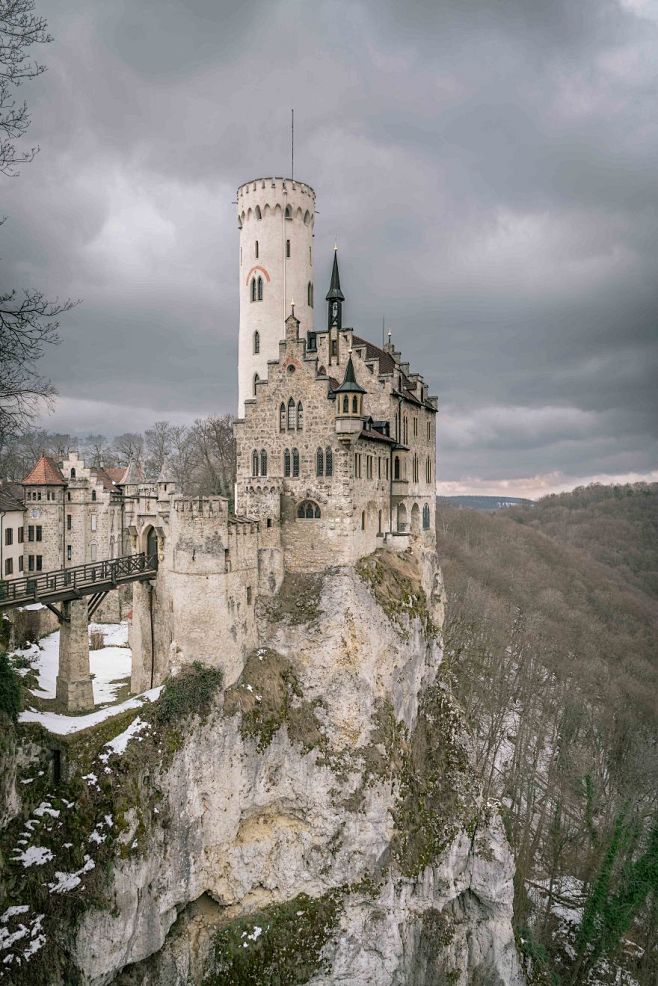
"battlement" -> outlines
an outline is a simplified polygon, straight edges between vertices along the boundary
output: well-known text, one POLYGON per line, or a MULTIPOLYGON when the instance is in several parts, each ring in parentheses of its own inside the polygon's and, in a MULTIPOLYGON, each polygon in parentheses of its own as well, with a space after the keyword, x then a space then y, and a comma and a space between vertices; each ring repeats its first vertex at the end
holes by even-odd
POLYGON ((246 183, 238 188, 237 199, 239 224, 242 228, 245 223, 283 216, 291 222, 298 221, 312 228, 314 221, 315 193, 311 187, 305 183, 281 178, 266 178, 246 183))
POLYGON ((228 523, 228 500, 224 497, 218 496, 198 497, 193 498, 189 497, 177 496, 172 498, 173 507, 177 514, 182 515, 186 514, 191 516, 204 517, 216 519, 225 519, 228 523))

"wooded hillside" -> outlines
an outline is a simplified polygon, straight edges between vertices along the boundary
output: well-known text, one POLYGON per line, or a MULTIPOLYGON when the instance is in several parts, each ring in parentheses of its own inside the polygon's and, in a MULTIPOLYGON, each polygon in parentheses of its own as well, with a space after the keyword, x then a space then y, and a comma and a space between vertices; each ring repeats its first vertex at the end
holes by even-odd
POLYGON ((478 768, 486 795, 500 799, 518 862, 515 924, 535 982, 573 984, 616 982, 654 984, 658 976, 658 631, 658 487, 591 487, 491 515, 441 506, 437 515, 438 545, 448 592, 446 671, 453 688, 467 709, 476 738, 478 768))

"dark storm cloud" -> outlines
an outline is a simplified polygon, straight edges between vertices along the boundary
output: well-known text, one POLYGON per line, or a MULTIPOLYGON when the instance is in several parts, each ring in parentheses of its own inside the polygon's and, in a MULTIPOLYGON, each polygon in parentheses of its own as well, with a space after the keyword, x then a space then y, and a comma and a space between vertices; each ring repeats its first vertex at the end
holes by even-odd
POLYGON ((167 414, 179 420, 234 408, 237 329, 237 233, 232 201, 237 184, 257 174, 285 174, 289 168, 289 106, 296 106, 296 172, 318 192, 316 291, 320 296, 337 234, 350 322, 379 340, 383 313, 404 353, 429 377, 442 405, 439 430, 440 478, 478 488, 533 478, 536 490, 591 476, 647 473, 656 468, 656 322, 658 270, 658 7, 653 0, 532 3, 528 0, 416 2, 174 2, 66 3, 40 3, 56 40, 44 54, 49 73, 26 88, 41 153, 18 181, 6 183, 2 255, 9 283, 38 285, 86 299, 66 322, 63 344, 49 363, 63 399, 56 422, 80 429, 121 430, 167 414))

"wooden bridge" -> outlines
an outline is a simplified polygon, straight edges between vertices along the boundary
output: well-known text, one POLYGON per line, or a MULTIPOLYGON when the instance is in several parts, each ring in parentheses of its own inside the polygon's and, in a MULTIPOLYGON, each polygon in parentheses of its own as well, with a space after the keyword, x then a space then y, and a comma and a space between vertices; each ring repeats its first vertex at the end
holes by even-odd
POLYGON ((86 596, 92 597, 88 603, 88 616, 92 616, 99 604, 109 591, 122 584, 154 578, 157 573, 157 554, 139 553, 60 570, 52 571, 10 581, 0 582, 0 611, 39 602, 53 610, 61 623, 62 613, 54 604, 79 599, 86 596))

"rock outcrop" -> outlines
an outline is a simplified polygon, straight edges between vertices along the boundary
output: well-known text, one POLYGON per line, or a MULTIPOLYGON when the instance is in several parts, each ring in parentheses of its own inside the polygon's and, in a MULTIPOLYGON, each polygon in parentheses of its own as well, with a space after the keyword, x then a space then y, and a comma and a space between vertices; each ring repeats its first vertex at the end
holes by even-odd
POLYGON ((52 933, 60 951, 58 969, 69 964, 86 984, 289 983, 336 984, 522 984, 511 925, 513 863, 495 807, 482 804, 473 781, 461 713, 440 683, 443 594, 436 556, 376 552, 352 570, 336 569, 317 576, 287 576, 277 597, 259 604, 259 645, 249 657, 237 683, 195 700, 194 670, 175 679, 122 753, 103 753, 89 764, 79 803, 92 799, 89 816, 111 818, 93 829, 104 837, 89 901, 80 890, 71 938, 54 920, 52 933))

